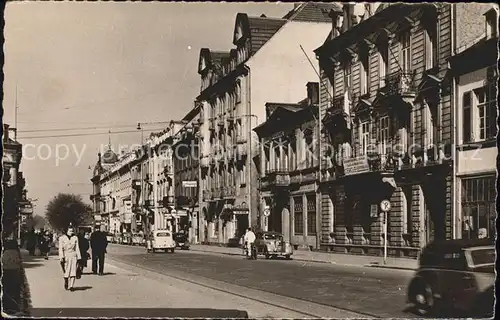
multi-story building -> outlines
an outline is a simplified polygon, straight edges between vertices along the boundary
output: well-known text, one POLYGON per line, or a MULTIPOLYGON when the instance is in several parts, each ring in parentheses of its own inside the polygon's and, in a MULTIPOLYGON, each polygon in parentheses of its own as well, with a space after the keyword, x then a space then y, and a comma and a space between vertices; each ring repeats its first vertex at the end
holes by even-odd
POLYGON ((165 130, 158 134, 153 136, 150 155, 152 162, 151 171, 154 201, 155 205, 155 229, 168 229, 174 231, 179 229, 179 218, 175 210, 174 187, 174 177, 173 154, 172 145, 175 143, 176 135, 183 126, 183 122, 179 121, 171 121, 169 125, 165 130))
POLYGON ((320 199, 318 191, 319 153, 317 142, 319 138, 318 113, 319 88, 318 83, 307 83, 307 99, 294 104, 290 103, 266 103, 267 117, 266 121, 254 129, 260 139, 260 191, 265 211, 262 224, 264 230, 281 232, 285 239, 297 247, 318 248, 320 227, 319 210, 320 199))
POLYGON ((314 48, 329 34, 331 21, 325 13, 339 5, 331 3, 301 3, 281 19, 271 18, 265 16, 251 17, 244 13, 237 14, 233 34, 234 49, 222 52, 203 48, 200 52, 198 72, 201 76, 201 91, 197 99, 202 104, 200 112, 201 131, 200 187, 203 192, 200 206, 203 218, 207 222, 206 241, 224 243, 232 239, 241 237, 248 226, 258 227, 260 222, 259 216, 262 209, 258 194, 258 174, 259 164, 253 160, 259 154, 258 139, 251 129, 263 122, 266 117, 265 105, 267 101, 278 101, 286 103, 294 103, 302 98, 303 84, 318 79, 314 69, 309 63, 307 55, 312 56, 314 48))
POLYGON ((3 133, 3 153, 2 157, 3 177, 2 183, 3 189, 2 224, 3 228, 2 233, 3 241, 10 240, 20 240, 19 235, 23 221, 26 221, 28 217, 32 215, 32 207, 26 197, 25 180, 20 169, 22 158, 22 145, 10 136, 10 132, 16 130, 16 128, 10 128, 9 124, 4 124, 3 133))
POLYGON ((200 232, 198 224, 199 210, 199 190, 198 186, 199 178, 199 123, 198 118, 200 105, 196 102, 194 108, 189 111, 182 119, 184 126, 176 135, 175 141, 172 147, 174 171, 175 208, 179 221, 179 231, 184 230, 188 232, 190 241, 194 243, 199 242, 200 232))
MULTIPOLYGON (((498 59, 498 7, 487 10, 485 14, 485 22, 476 19, 474 24, 468 23, 468 41, 462 41, 464 45, 458 47, 455 55, 449 59, 455 81, 456 153, 455 159, 456 181, 455 189, 456 195, 456 238, 495 237, 496 199, 496 172, 497 164, 496 159, 498 151, 496 142, 497 130, 497 95, 498 73, 497 65, 498 59), (476 40, 477 34, 476 29, 482 33, 476 40)), ((489 6, 468 3, 458 5, 476 5, 479 13, 484 12, 489 6)), ((457 17, 457 24, 466 22, 464 17, 457 17)))
POLYGON ((455 237, 453 147, 455 141, 452 84, 448 60, 452 55, 455 41, 469 30, 457 22, 458 16, 467 16, 470 22, 477 18, 476 8, 442 3, 408 4, 359 4, 344 4, 342 10, 332 10, 330 14, 333 28, 328 39, 316 51, 321 71, 322 89, 320 94, 322 138, 320 142, 321 156, 322 232, 321 243, 322 247, 342 252, 361 254, 382 254, 386 233, 389 256, 416 256, 423 246, 434 239, 450 239, 455 237), (390 211, 385 215, 379 206, 384 199, 391 201, 390 211))

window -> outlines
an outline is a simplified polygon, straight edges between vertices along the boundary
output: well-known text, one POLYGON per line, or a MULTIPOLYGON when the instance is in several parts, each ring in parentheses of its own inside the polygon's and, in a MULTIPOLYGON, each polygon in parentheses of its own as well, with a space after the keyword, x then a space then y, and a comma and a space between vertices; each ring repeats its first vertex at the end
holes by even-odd
POLYGON ((471 119, 472 105, 473 101, 472 100, 472 94, 470 91, 464 93, 462 98, 463 118, 463 143, 467 143, 472 142, 472 122, 471 124, 472 117, 471 119))
POLYGON ((478 117, 479 121, 477 127, 479 134, 479 140, 485 140, 495 138, 496 134, 496 119, 497 115, 496 106, 496 88, 492 85, 490 85, 474 91, 476 96, 477 104, 478 117))
POLYGON ((289 167, 291 171, 293 171, 297 169, 297 146, 296 144, 297 142, 294 135, 290 140, 290 165, 289 167))
POLYGON ((247 169, 245 164, 243 164, 240 171, 240 183, 241 185, 246 184, 246 169, 247 169))
POLYGON ((299 197, 294 197, 294 235, 302 235, 304 231, 303 210, 303 200, 301 196, 299 197))
POLYGON ((267 143, 264 147, 264 151, 265 159, 264 158, 265 166, 265 173, 269 172, 271 170, 270 159, 270 149, 268 144, 267 143))
POLYGON ((360 124, 360 140, 361 146, 360 155, 366 155, 370 142, 370 125, 369 121, 365 121, 360 124))
POLYGON ((312 133, 308 132, 310 133, 305 133, 307 134, 305 138, 306 146, 306 151, 305 168, 309 168, 313 166, 314 166, 314 142, 312 133))
POLYGON ((288 171, 289 169, 289 142, 286 140, 284 141, 283 142, 282 157, 281 168, 284 170, 288 171))
POLYGON ((351 61, 346 61, 344 64, 344 89, 347 90, 352 87, 352 76, 351 78, 352 66, 351 61))
POLYGON ((428 26, 425 26, 425 40, 424 44, 425 48, 425 57, 426 69, 430 69, 437 65, 438 59, 438 55, 437 32, 438 24, 435 20, 428 23, 427 22, 428 26))
POLYGON ((379 118, 379 140, 380 146, 382 150, 381 151, 382 154, 385 154, 387 148, 390 144, 389 139, 390 135, 389 126, 389 116, 383 116, 379 118))
POLYGON ((389 64, 388 65, 389 51, 389 47, 388 43, 384 43, 386 44, 381 44, 379 47, 379 72, 380 86, 381 88, 385 86, 385 79, 388 74, 389 64))
POLYGON ((281 153, 280 146, 280 142, 275 142, 274 145, 274 169, 276 170, 280 170, 281 168, 280 163, 281 153))
POLYGON ((411 69, 411 41, 410 32, 409 31, 403 33, 400 40, 401 44, 401 66, 403 70, 404 73, 408 73, 411 69))
POLYGON ((495 201, 496 195, 495 176, 478 177, 463 179, 461 184, 462 188, 461 200, 463 228, 462 229, 462 238, 467 238, 472 239, 496 235, 495 226, 496 210, 495 201))
MULTIPOLYGON (((360 65, 361 69, 361 95, 367 94, 369 92, 370 80, 370 67, 369 60, 370 56, 369 52, 365 51, 361 57, 360 65)), ((370 49, 365 49, 368 50, 370 49)))
POLYGON ((241 82, 238 80, 235 87, 235 104, 237 104, 241 102, 241 82))
POLYGON ((307 198, 307 234, 310 235, 315 235, 317 234, 316 221, 316 202, 315 195, 308 195, 307 198))

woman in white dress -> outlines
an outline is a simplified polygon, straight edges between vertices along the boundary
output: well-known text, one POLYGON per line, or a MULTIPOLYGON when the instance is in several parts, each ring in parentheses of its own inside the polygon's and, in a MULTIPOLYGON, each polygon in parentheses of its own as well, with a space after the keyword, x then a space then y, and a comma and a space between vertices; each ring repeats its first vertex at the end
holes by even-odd
POLYGON ((74 235, 74 231, 71 227, 67 229, 66 234, 62 235, 59 239, 59 258, 63 267, 64 277, 64 286, 66 290, 73 291, 76 276, 77 266, 77 261, 81 259, 81 255, 79 247, 78 237, 74 235))

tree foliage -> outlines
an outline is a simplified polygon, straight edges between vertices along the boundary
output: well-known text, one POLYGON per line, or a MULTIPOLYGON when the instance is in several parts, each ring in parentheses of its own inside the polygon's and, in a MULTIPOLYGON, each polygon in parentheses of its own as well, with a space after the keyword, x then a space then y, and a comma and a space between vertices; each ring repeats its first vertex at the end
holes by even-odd
POLYGON ((39 215, 34 215, 33 217, 29 218, 28 219, 26 223, 26 229, 31 230, 32 228, 37 229, 41 229, 46 227, 47 225, 47 220, 43 217, 39 215))
POLYGON ((91 215, 92 209, 89 204, 84 203, 80 195, 60 193, 52 199, 47 206, 46 211, 46 218, 54 230, 62 231, 71 225, 75 227, 82 225, 91 215))

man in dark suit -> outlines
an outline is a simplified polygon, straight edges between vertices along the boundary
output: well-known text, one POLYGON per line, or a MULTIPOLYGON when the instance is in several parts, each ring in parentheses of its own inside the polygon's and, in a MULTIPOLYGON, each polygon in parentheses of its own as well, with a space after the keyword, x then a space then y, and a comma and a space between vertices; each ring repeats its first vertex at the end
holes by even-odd
POLYGON ((92 253, 92 268, 93 274, 103 275, 104 263, 105 256, 106 250, 108 244, 106 234, 98 229, 92 233, 90 241, 92 253))

